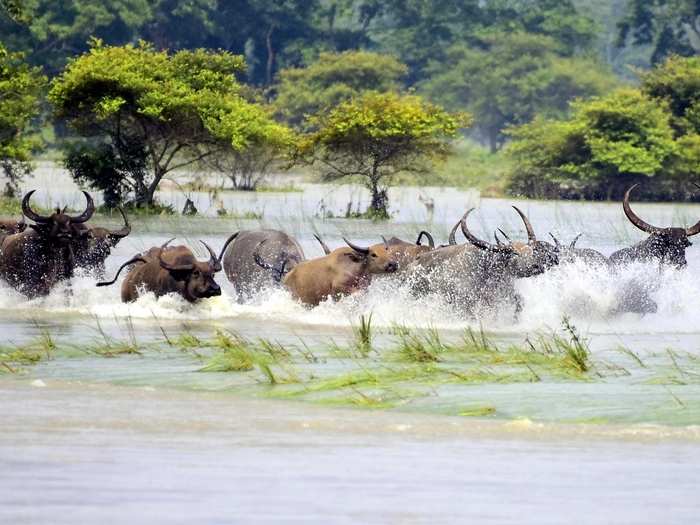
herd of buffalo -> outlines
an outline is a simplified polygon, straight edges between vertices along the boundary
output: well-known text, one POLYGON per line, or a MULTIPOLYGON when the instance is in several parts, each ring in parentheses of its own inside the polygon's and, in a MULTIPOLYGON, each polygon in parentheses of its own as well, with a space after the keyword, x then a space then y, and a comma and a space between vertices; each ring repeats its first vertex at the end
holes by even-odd
MULTIPOLYGON (((513 206, 525 225, 528 242, 511 241, 501 230, 496 230, 493 244, 475 236, 468 227, 469 209, 452 230, 447 244, 437 246, 429 232, 422 231, 414 244, 394 237, 368 247, 359 246, 345 239, 345 246, 331 250, 318 235, 315 235, 326 255, 307 260, 299 243, 291 236, 281 231, 266 229, 235 232, 227 238, 218 256, 211 247, 202 241, 209 254, 209 261, 199 262, 187 246, 170 246, 172 240, 132 257, 121 266, 113 280, 96 284, 101 287, 113 284, 123 269, 129 269, 122 283, 121 297, 124 302, 135 301, 142 292, 153 292, 157 297, 174 292, 190 302, 222 294, 214 275, 224 269, 240 301, 247 300, 268 286, 284 286, 296 300, 312 307, 329 298, 336 299, 366 288, 375 274, 387 274, 408 284, 415 295, 438 294, 468 315, 507 304, 520 311, 522 301, 516 291, 515 280, 539 275, 556 265, 575 262, 608 268, 614 272, 623 265, 638 261, 651 261, 678 268, 686 265, 685 250, 690 244, 689 237, 700 233, 700 221, 690 228, 661 228, 650 225, 632 211, 629 201, 633 186, 624 195, 623 210, 630 222, 649 235, 644 241, 617 251, 607 257, 594 250, 575 247, 577 239, 566 246, 552 236, 553 243, 538 239, 530 222, 521 210, 513 206), (468 242, 458 245, 455 236, 459 228, 468 242)), ((89 224, 95 210, 93 198, 85 191, 86 209, 75 217, 58 208, 50 215, 39 215, 30 205, 32 190, 22 198, 22 219, 0 221, 0 278, 28 298, 47 295, 57 283, 70 279, 79 268, 100 277, 104 275, 106 259, 118 242, 132 231, 123 210, 124 227, 115 231, 89 224)), ((656 305, 648 296, 648 287, 630 281, 631 291, 621 301, 627 311, 647 312, 655 310, 656 305)))

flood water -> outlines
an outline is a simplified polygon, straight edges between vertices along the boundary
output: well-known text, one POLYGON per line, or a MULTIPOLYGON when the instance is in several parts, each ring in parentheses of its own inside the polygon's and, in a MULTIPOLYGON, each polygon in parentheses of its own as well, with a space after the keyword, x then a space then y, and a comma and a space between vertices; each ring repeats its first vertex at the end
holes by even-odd
MULTIPOLYGON (((237 304, 224 274, 219 276, 224 295, 192 306, 177 298, 144 296, 130 306, 120 303, 119 286, 96 288, 92 277, 78 277, 46 298, 29 301, 0 283, 0 338, 5 346, 26 344, 45 334, 75 351, 57 353, 15 374, 0 373, 3 423, 0 427, 0 523, 228 523, 232 522, 399 523, 489 522, 502 523, 697 523, 700 498, 700 247, 687 250, 688 266, 680 271, 639 264, 626 269, 623 277, 580 266, 561 267, 517 284, 525 305, 517 322, 510 311, 474 321, 436 299, 418 299, 391 280, 376 280, 367 292, 310 310, 297 305, 284 290, 265 291, 249 304, 237 304), (600 374, 587 380, 549 379, 537 382, 401 385, 412 392, 382 411, 325 406, 335 399, 304 395, 293 401, 273 399, 286 386, 265 386, 254 373, 200 373, 207 356, 162 349, 109 358, 80 351, 103 337, 147 343, 184 333, 206 338, 220 329, 312 350, 318 359, 297 365, 302 374, 326 377, 364 364, 337 358, 325 348, 350 342, 360 316, 371 314, 379 354, 391 345, 392 331, 401 326, 421 333, 434 329, 447 341, 458 339, 466 328, 482 329, 499 344, 523 344, 525 339, 559 330, 566 315, 589 343, 600 374), (614 314, 616 301, 629 278, 655 283, 650 294, 659 307, 655 314, 614 314), (482 417, 464 417, 465 413, 486 407, 482 417)), ((226 192, 219 195, 227 209, 242 217, 247 211, 263 215, 259 220, 215 217, 217 206, 205 192, 191 195, 202 216, 167 216, 133 220, 133 233, 120 243, 107 263, 109 276, 130 256, 174 236, 205 257, 196 240, 205 240, 217 251, 233 231, 263 227, 283 229, 298 238, 309 258, 323 254, 312 235, 319 232, 331 247, 340 246, 344 235, 360 244, 376 243, 382 234, 412 240, 424 228, 445 243, 449 230, 469 206, 480 208, 469 220, 475 232, 487 239, 498 226, 514 238, 525 239, 522 225, 510 204, 523 208, 542 239, 551 231, 565 243, 584 231, 578 245, 607 253, 645 238, 623 216, 620 204, 480 199, 477 193, 446 188, 399 188, 390 193, 393 217, 388 223, 326 218, 322 214, 344 215, 348 202, 365 207, 368 198, 360 188, 299 184, 300 192, 247 194, 226 192), (418 196, 434 198, 435 210, 431 215, 418 196)), ((43 165, 26 189, 39 188, 37 203, 82 205, 78 190, 55 168, 43 165)), ((700 219, 700 205, 676 204, 633 204, 638 214, 654 225, 690 225, 700 219)), ((180 191, 163 192, 162 199, 180 209, 185 201, 180 191)), ((117 220, 98 218, 93 223, 117 224, 117 220)))

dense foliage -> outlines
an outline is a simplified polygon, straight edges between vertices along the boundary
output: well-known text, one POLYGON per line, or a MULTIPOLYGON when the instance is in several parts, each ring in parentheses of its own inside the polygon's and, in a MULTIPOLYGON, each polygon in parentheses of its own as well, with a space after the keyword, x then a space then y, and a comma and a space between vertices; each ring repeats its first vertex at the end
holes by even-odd
POLYGON ((426 171, 430 161, 444 158, 450 150, 450 140, 456 137, 458 130, 468 125, 469 119, 466 115, 450 114, 439 107, 425 101, 418 96, 368 92, 351 100, 341 103, 328 113, 322 113, 314 118, 314 126, 318 131, 306 137, 301 145, 301 152, 309 162, 320 164, 325 180, 356 178, 368 188, 373 198, 367 215, 374 218, 384 218, 388 216, 388 200, 387 189, 396 173, 408 171, 426 171))
POLYGON ((495 34, 483 38, 479 47, 456 46, 449 49, 444 62, 432 64, 429 68, 431 79, 422 85, 422 90, 432 99, 453 110, 467 109, 474 115, 477 129, 493 151, 499 150, 505 140, 504 129, 509 126, 529 122, 535 115, 560 116, 566 112, 569 102, 575 98, 599 94, 609 91, 616 82, 611 72, 607 72, 596 62, 586 58, 565 57, 558 54, 558 43, 549 37, 524 33, 495 34))
POLYGON ((333 107, 339 103, 367 91, 375 91, 382 92, 399 90, 401 79, 407 74, 407 68, 392 56, 363 51, 347 51, 340 53, 321 53, 318 59, 306 67, 281 70, 275 103, 281 116, 295 126, 299 126, 310 116, 333 107))
POLYGON ((29 163, 32 152, 39 146, 39 142, 33 135, 33 121, 38 115, 40 107, 40 99, 46 80, 39 70, 31 67, 24 62, 24 56, 19 53, 10 53, 0 43, 0 168, 6 180, 4 190, 5 195, 13 196, 22 177, 32 169, 29 163))
POLYGON ((698 87, 700 83, 700 58, 683 59, 676 57, 654 70, 644 75, 641 89, 627 88, 616 91, 608 96, 572 103, 572 116, 565 120, 549 120, 542 118, 510 131, 515 141, 508 150, 516 161, 511 183, 511 191, 529 196, 583 198, 619 198, 632 183, 643 182, 640 195, 653 199, 676 198, 686 195, 689 181, 697 182, 700 169, 700 109, 698 87))
POLYGON ((56 117, 65 120, 76 132, 85 137, 106 137, 116 157, 128 157, 135 148, 144 152, 149 169, 149 179, 132 178, 131 182, 135 203, 152 205, 157 185, 167 173, 198 162, 219 151, 233 148, 238 150, 284 131, 281 126, 272 121, 268 111, 244 98, 242 88, 234 76, 244 71, 243 57, 224 52, 181 51, 173 55, 156 51, 145 43, 120 47, 105 46, 97 40, 90 51, 71 62, 63 73, 53 81, 49 95, 56 117))

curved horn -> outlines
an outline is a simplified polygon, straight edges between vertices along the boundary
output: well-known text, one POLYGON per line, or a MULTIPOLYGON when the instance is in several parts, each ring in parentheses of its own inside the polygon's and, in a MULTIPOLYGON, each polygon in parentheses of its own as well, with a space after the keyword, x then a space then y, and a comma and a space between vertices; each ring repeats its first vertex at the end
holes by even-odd
MULTIPOLYGON (((698 221, 694 226, 687 228, 686 229, 686 235, 688 236, 692 236, 697 234, 700 233, 700 221, 698 221)), ((700 189, 700 184, 693 182, 693 185, 700 189)))
POLYGON ((626 191, 623 200, 623 210, 629 221, 639 229, 649 234, 658 233, 663 229, 651 225, 640 218, 633 212, 629 204, 629 199, 631 191, 639 185, 635 184, 626 191))
POLYGON ((385 236, 383 235, 380 236, 382 240, 385 247, 388 248, 388 244, 389 244, 385 236))
POLYGON ((257 265, 266 270, 270 271, 274 280, 279 283, 282 279, 284 275, 284 271, 286 264, 286 258, 280 271, 278 271, 270 264, 263 260, 259 253, 259 248, 268 240, 262 240, 255 248, 253 253, 253 257, 257 265))
POLYGON ((464 215, 460 221, 461 230, 465 237, 475 246, 479 248, 484 250, 493 249, 494 247, 488 243, 478 238, 471 233, 468 228, 466 224, 466 220, 468 216, 475 208, 470 208, 464 215))
POLYGON ((499 230, 501 229, 498 229, 494 231, 494 240, 495 240, 497 245, 499 246, 503 246, 504 244, 498 236, 499 230))
POLYGON ((23 197, 21 206, 23 215, 35 222, 39 224, 45 224, 51 221, 50 217, 47 217, 40 215, 31 209, 29 202, 31 197, 35 192, 37 190, 32 190, 23 197))
POLYGON ((529 220, 523 212, 516 206, 512 206, 521 218, 525 226, 527 233, 529 243, 536 242, 537 240, 534 230, 529 220))
POLYGON ((349 241, 344 237, 343 238, 344 242, 351 248, 355 251, 362 254, 367 255, 369 254, 369 248, 364 248, 354 244, 349 241))
POLYGON ((95 207, 94 202, 92 198, 88 192, 82 191, 86 199, 87 203, 86 208, 83 213, 76 217, 70 217, 72 223, 82 223, 86 222, 91 218, 95 211, 95 207))
POLYGON ((314 236, 320 244, 325 254, 328 255, 332 252, 331 251, 330 249, 318 234, 314 234, 314 236))
MULTIPOLYGON (((553 239, 556 248, 559 249, 561 248, 561 244, 559 240, 550 232, 549 233, 550 237, 553 239)), ((575 241, 574 242, 575 244, 575 241)))
POLYGON ((578 240, 583 234, 584 233, 579 233, 572 241, 569 246, 569 249, 574 249, 576 244, 578 240))
POLYGON ((451 245, 457 245, 456 239, 455 237, 457 229, 460 225, 460 224, 459 220, 453 227, 451 231, 450 232, 448 239, 448 244, 451 245))
POLYGON ((122 216, 124 222, 124 226, 118 230, 113 230, 109 232, 109 235, 114 238, 119 239, 123 238, 127 236, 131 233, 131 227, 129 223, 126 215, 124 211, 121 207, 117 207, 119 211, 122 216))
POLYGON ((422 230, 419 234, 415 244, 420 246, 422 237, 424 236, 427 238, 429 247, 434 249, 435 245, 434 240, 432 236, 428 231, 422 230))
POLYGON ((200 239, 200 243, 206 248, 210 255, 209 264, 212 269, 216 272, 221 271, 222 267, 213 250, 207 243, 200 239))
POLYGON ((147 262, 142 256, 137 256, 123 263, 118 270, 115 276, 111 281, 107 281, 99 282, 96 285, 97 287, 108 286, 115 283, 118 278, 121 272, 125 267, 135 263, 136 262, 141 262, 145 263, 147 262))
POLYGON ((175 238, 171 238, 160 246, 161 249, 165 249, 169 244, 171 242, 174 240, 175 240, 175 238))
POLYGON ((219 264, 221 262, 226 251, 230 243, 234 241, 237 237, 239 235, 240 231, 233 233, 225 242, 223 246, 219 256, 217 260, 218 260, 219 264))

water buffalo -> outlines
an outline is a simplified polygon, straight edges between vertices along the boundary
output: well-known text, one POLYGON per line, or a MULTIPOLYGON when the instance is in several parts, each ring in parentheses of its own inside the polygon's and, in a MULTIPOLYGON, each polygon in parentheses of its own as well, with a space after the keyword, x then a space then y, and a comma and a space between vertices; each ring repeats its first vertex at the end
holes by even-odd
POLYGON ((540 274, 547 268, 559 262, 553 247, 549 249, 546 243, 538 244, 536 238, 519 250, 509 243, 493 245, 478 238, 469 231, 466 221, 473 208, 462 217, 460 224, 463 234, 471 244, 465 245, 449 245, 419 255, 409 268, 414 293, 421 295, 432 293, 438 294, 449 303, 457 305, 468 315, 477 315, 486 310, 490 310, 504 302, 515 305, 516 315, 522 305, 514 285, 515 280, 540 274))
POLYGON ((607 266, 609 262, 607 257, 601 253, 595 250, 587 248, 576 248, 576 243, 583 234, 579 233, 568 246, 563 245, 554 235, 550 233, 556 248, 560 263, 573 263, 580 261, 588 265, 595 266, 607 266))
POLYGON ((629 200, 630 194, 638 184, 634 184, 626 192, 623 199, 623 210, 630 222, 639 229, 649 234, 648 238, 632 246, 617 251, 610 255, 609 260, 612 265, 620 265, 640 261, 657 261, 661 264, 673 266, 680 268, 687 265, 685 251, 691 244, 688 237, 700 233, 700 221, 691 227, 687 228, 670 227, 662 228, 650 225, 635 214, 630 207, 629 200))
MULTIPOLYGON (((179 294, 187 301, 193 303, 202 299, 221 295, 221 289, 214 279, 214 274, 222 270, 221 263, 209 245, 200 240, 211 256, 207 262, 197 261, 191 250, 185 246, 168 246, 169 241, 159 247, 154 247, 142 254, 138 255, 127 261, 119 268, 113 280, 105 282, 99 282, 96 286, 108 286, 115 283, 123 268, 132 266, 121 285, 121 302, 133 302, 138 299, 140 291, 152 292, 158 297, 171 293, 179 294)), ((236 237, 234 233, 227 242, 236 237)))
MULTIPOLYGON (((394 236, 387 240, 382 236, 383 243, 380 243, 370 246, 370 249, 380 251, 385 250, 387 257, 397 262, 400 271, 406 268, 410 262, 414 260, 419 254, 434 249, 435 245, 432 235, 426 231, 421 231, 419 234, 415 243, 405 241, 394 236), (427 245, 422 244, 423 236, 428 241, 427 245)), ((315 238, 319 241, 326 255, 330 254, 331 250, 317 234, 314 234, 315 238)))
POLYGON ((95 226, 83 225, 86 231, 84 236, 81 237, 75 248, 75 254, 76 266, 90 271, 100 277, 104 276, 106 258, 111 254, 111 249, 115 247, 120 241, 131 233, 131 227, 124 211, 120 208, 118 208, 124 222, 124 226, 120 229, 112 230, 103 227, 95 226))
POLYGON ((279 283, 283 274, 293 269, 296 265, 305 260, 305 255, 300 245, 295 239, 283 232, 269 229, 250 231, 240 231, 236 237, 220 256, 226 276, 234 286, 239 301, 250 299, 262 289, 279 283), (258 255, 268 262, 270 269, 262 268, 256 263, 253 255, 257 247, 259 251, 258 255))
MULTIPOLYGON (((309 306, 315 306, 327 298, 339 299, 341 297, 366 288, 370 283, 373 274, 393 273, 397 271, 399 265, 389 257, 386 247, 382 244, 382 249, 360 247, 344 239, 348 247, 339 248, 324 256, 300 262, 291 270, 283 273, 277 272, 278 277, 294 298, 309 306)), ((258 265, 268 270, 275 270, 271 263, 264 260, 256 248, 254 257, 258 265)), ((262 241, 257 248, 262 248, 266 241, 262 241)))
POLYGON ((66 213, 66 209, 58 209, 49 216, 43 216, 32 210, 29 202, 34 191, 30 191, 22 200, 22 209, 24 216, 35 222, 27 230, 5 237, 0 247, 0 276, 14 288, 28 297, 47 295, 58 282, 72 277, 76 264, 75 251, 76 243, 80 242, 86 234, 85 224, 95 212, 94 202, 88 192, 83 192, 87 202, 85 210, 79 216, 71 216, 66 213))

